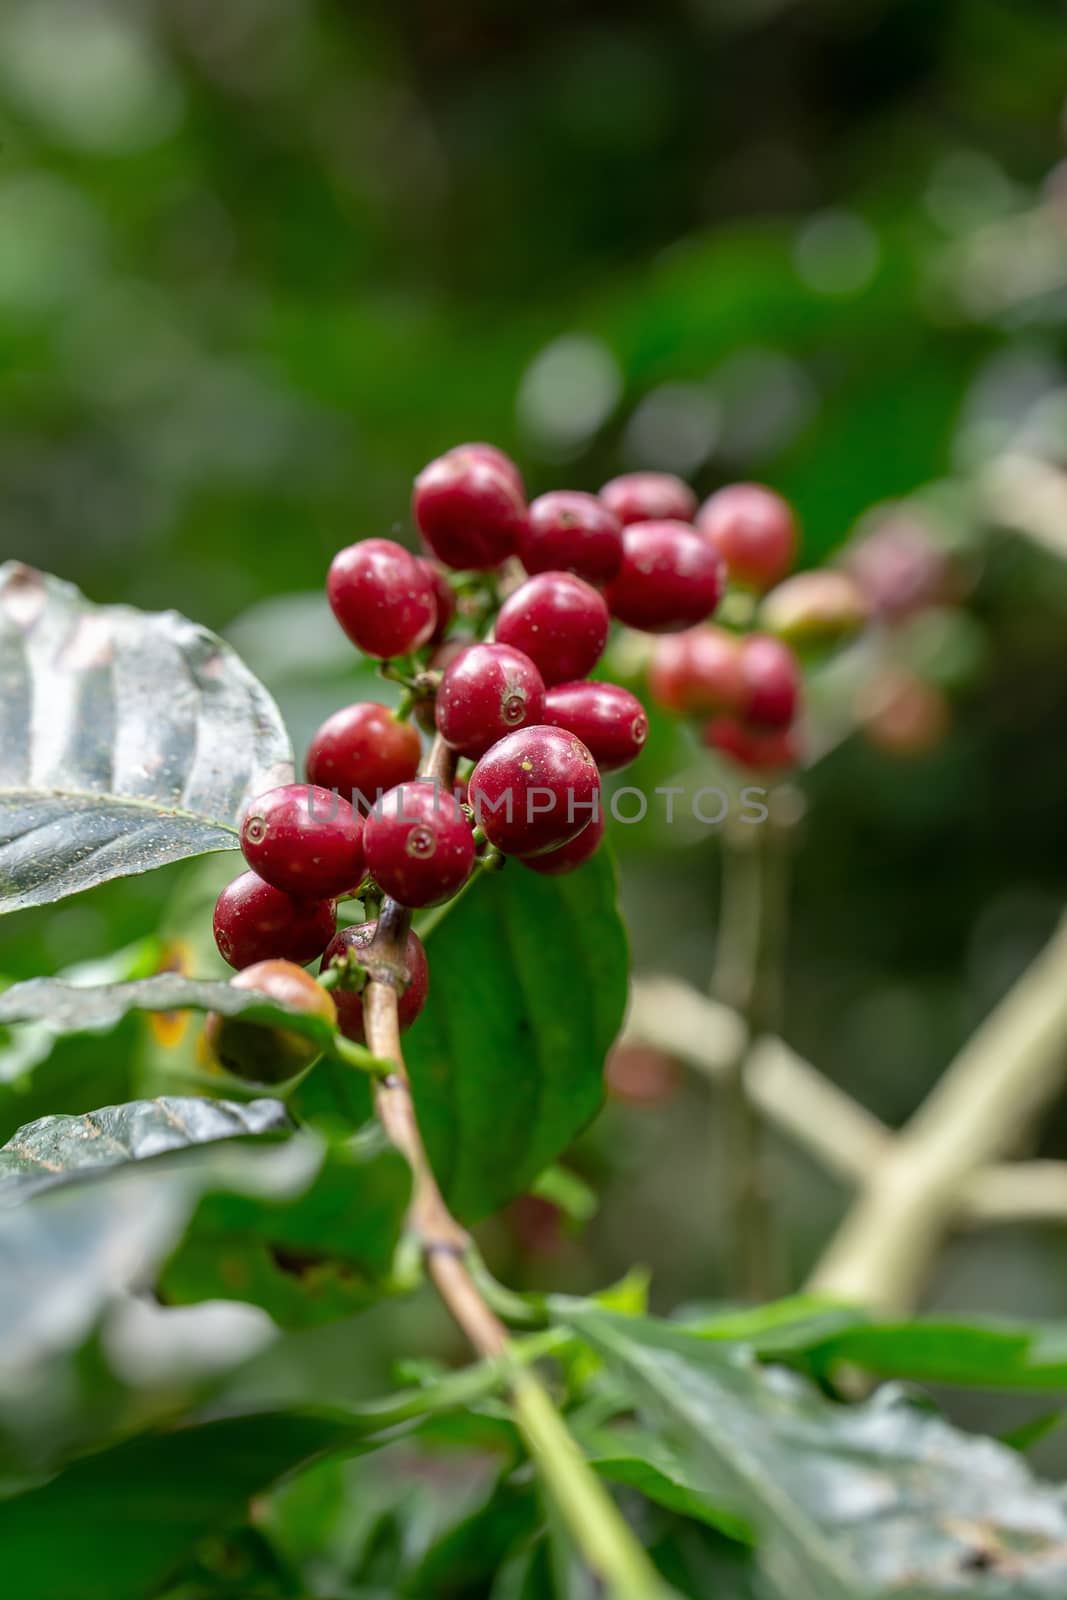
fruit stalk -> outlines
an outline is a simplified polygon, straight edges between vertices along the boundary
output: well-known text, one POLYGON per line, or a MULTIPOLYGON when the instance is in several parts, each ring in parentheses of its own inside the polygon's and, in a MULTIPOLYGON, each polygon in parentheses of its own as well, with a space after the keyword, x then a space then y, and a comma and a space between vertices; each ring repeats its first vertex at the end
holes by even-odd
MULTIPOLYGON (((412 913, 387 897, 382 906, 377 933, 367 953, 368 980, 364 992, 364 1023, 369 1049, 392 1063, 394 1070, 375 1085, 377 1114, 391 1142, 406 1157, 414 1177, 410 1225, 418 1241, 428 1273, 450 1314, 478 1356, 504 1364, 515 1421, 577 1545, 609 1594, 623 1600, 664 1600, 668 1592, 605 1488, 588 1465, 538 1379, 518 1362, 506 1329, 485 1300, 468 1267, 469 1236, 450 1214, 429 1164, 418 1126, 400 1041, 396 971, 401 970, 412 913)), ((455 756, 438 736, 433 744, 421 775, 450 790, 454 779, 455 756)))

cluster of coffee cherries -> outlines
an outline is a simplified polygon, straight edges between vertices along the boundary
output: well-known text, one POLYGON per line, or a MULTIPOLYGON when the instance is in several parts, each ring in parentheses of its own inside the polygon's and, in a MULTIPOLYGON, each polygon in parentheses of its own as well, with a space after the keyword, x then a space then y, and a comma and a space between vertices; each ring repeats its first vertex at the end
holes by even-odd
MULTIPOLYGON (((693 491, 669 474, 637 473, 614 479, 597 495, 563 489, 527 502, 518 467, 490 444, 459 446, 426 467, 414 481, 413 510, 424 554, 387 539, 368 538, 341 551, 330 566, 326 590, 333 613, 352 642, 406 688, 399 710, 366 700, 333 713, 310 741, 305 783, 284 785, 254 799, 243 812, 240 839, 248 870, 223 890, 215 907, 214 930, 219 950, 248 986, 269 990, 281 966, 294 1000, 294 974, 323 993, 304 968, 315 960, 346 975, 328 998, 347 1037, 364 1040, 360 957, 376 936, 376 920, 337 930, 337 901, 350 896, 374 906, 385 896, 411 910, 438 905, 459 893, 474 871, 514 858, 529 871, 551 876, 573 871, 595 854, 604 833, 600 774, 620 770, 639 755, 647 735, 646 710, 628 688, 590 678, 606 647, 612 620, 657 635, 685 634, 716 611, 726 584, 726 562, 717 541, 695 524, 693 491), (455 787, 447 788, 422 769, 421 722, 452 753, 455 787)), ((426 953, 412 932, 400 984, 400 1026, 413 1023, 427 997, 426 953)), ((211 1038, 217 1059, 235 1067, 242 1027, 215 1021, 211 1038)))

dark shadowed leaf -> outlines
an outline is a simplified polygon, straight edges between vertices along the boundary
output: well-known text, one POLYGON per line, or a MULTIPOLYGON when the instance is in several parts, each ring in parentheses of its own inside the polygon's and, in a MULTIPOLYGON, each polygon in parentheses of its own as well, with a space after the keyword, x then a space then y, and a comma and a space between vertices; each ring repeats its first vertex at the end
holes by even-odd
POLYGON ((483 1592, 510 1546, 537 1525, 540 1515, 532 1483, 505 1485, 501 1480, 520 1458, 513 1427, 500 1419, 468 1414, 435 1419, 369 1456, 316 1463, 285 1485, 273 1499, 264 1530, 294 1569, 317 1572, 322 1591, 342 1591, 346 1580, 383 1584, 391 1596, 453 1600, 483 1592))
POLYGON ((659 1427, 684 1469, 686 1483, 749 1529, 775 1600, 853 1600, 881 1594, 979 1594, 1000 1600, 1052 1600, 1067 1590, 1067 1503, 1062 1492, 1035 1479, 1020 1456, 994 1441, 966 1435, 891 1391, 852 1408, 830 1403, 794 1373, 757 1367, 750 1356, 669 1324, 587 1309, 573 1311, 569 1320, 629 1387, 640 1410, 659 1427))
POLYGON ((247 798, 291 777, 290 744, 275 703, 234 652, 216 636, 174 613, 146 614, 123 606, 94 607, 73 586, 11 561, 0 570, 0 913, 46 903, 105 882, 209 851, 236 847, 235 819, 247 798))
POLYGON ((244 1510, 247 1500, 294 1466, 331 1447, 359 1448, 344 1421, 329 1416, 267 1415, 221 1420, 164 1434, 149 1434, 71 1467, 41 1487, 0 1503, 0 1539, 4 1547, 5 1585, 24 1600, 145 1600, 200 1539, 244 1510))
POLYGON ((430 943, 432 976, 427 1006, 405 1043, 421 1127, 433 1165, 452 1209, 466 1222, 477 1220, 524 1190, 569 1144, 601 1105, 603 1059, 619 1028, 626 1002, 628 950, 615 902, 614 870, 604 852, 578 872, 560 879, 543 878, 514 863, 476 885, 450 909, 430 943))

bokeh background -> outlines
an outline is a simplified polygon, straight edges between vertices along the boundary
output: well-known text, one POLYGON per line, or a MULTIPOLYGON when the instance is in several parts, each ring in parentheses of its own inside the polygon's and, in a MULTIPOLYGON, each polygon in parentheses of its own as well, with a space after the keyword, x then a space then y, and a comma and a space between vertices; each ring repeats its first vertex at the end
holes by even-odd
MULTIPOLYGON (((679 470, 704 493, 739 475, 768 481, 794 500, 804 527, 804 563, 828 559, 889 503, 949 541, 967 573, 966 595, 910 646, 949 709, 944 730, 915 750, 857 733, 809 773, 790 929, 784 1032, 797 1048, 891 1124, 899 1124, 1049 935, 1067 891, 1067 398, 1067 28, 1054 0, 660 0, 660 4, 385 4, 321 0, 6 0, 0 12, 0 552, 61 574, 99 600, 181 610, 228 634, 281 699, 300 747, 323 714, 369 689, 340 635, 323 623, 322 580, 335 549, 366 533, 411 538, 407 506, 413 472, 450 443, 486 437, 517 454, 532 493, 563 484, 588 488, 633 465, 679 470)), ((600 1196, 597 1216, 581 1226, 542 1201, 523 1202, 486 1231, 486 1248, 511 1282, 590 1289, 642 1260, 660 1307, 722 1293, 724 1252, 714 1178, 714 1100, 680 1068, 632 1061, 568 1166, 600 1196)), ((715 837, 647 827, 613 829, 637 965, 706 982, 714 948, 719 853, 715 837)), ((15 978, 109 956, 165 926, 195 942, 190 904, 204 926, 215 864, 136 880, 0 926, 0 972, 15 978)), ((1067 1315, 1067 1225, 960 1238, 942 1258, 928 1305, 1041 1316, 1067 1315)), ((137 1062, 164 1060, 168 1043, 136 1023, 105 1040, 76 1040, 31 1070, 10 1044, 0 1055, 0 1133, 45 1110, 77 1111, 123 1097, 137 1062)), ((791 1282, 799 1282, 847 1197, 794 1148, 771 1152, 791 1282)), ((362 1321, 364 1350, 383 1365, 399 1324, 424 1343, 447 1337, 422 1299, 362 1321)), ((635 783, 708 759, 659 718, 635 783)), ((1067 1105, 1047 1120, 1040 1152, 1067 1156, 1067 1105)))

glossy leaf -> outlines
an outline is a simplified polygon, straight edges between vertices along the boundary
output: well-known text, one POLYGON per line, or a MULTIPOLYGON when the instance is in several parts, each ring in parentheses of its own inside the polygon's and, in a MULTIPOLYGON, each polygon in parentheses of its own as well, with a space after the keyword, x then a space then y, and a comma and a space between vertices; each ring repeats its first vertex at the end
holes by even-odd
POLYGON ((31 979, 0 994, 0 1025, 29 1023, 45 1025, 54 1034, 107 1031, 117 1026, 131 1012, 173 1013, 188 1009, 218 1012, 230 1017, 242 1017, 251 1022, 280 1025, 315 1042, 323 1052, 330 1048, 336 1034, 322 1015, 306 1013, 225 981, 190 979, 177 972, 164 972, 150 978, 86 988, 50 978, 31 979))
POLYGON ((214 635, 174 613, 147 614, 122 606, 94 606, 69 584, 11 561, 0 570, 0 913, 47 903, 107 881, 209 851, 236 848, 235 822, 246 799, 291 777, 290 743, 273 700, 231 649, 214 635))
POLYGON ((406 1164, 377 1136, 329 1148, 311 1134, 262 1138, 286 1125, 280 1104, 262 1100, 247 1106, 178 1098, 103 1109, 88 1116, 46 1118, 20 1131, 2 1153, 3 1186, 0 1210, 0 1266, 6 1291, 0 1301, 0 1412, 6 1396, 17 1396, 29 1364, 46 1374, 50 1357, 78 1350, 113 1304, 135 1289, 164 1282, 168 1302, 226 1298, 259 1304, 281 1320, 304 1324, 356 1310, 381 1291, 403 1226, 411 1186, 406 1164), (252 1131, 260 1137, 234 1144, 233 1137, 252 1131))
POLYGON ((476 1221, 522 1191, 565 1149, 595 1113, 601 1103, 603 1059, 621 1024, 627 993, 627 944, 615 903, 614 872, 604 852, 577 873, 559 879, 545 879, 514 864, 474 885, 443 917, 430 937, 431 981, 427 1006, 405 1043, 421 1128, 434 1169, 453 1210, 466 1222, 476 1221))
POLYGON ((23 1201, 34 1192, 99 1170, 237 1136, 291 1131, 284 1105, 266 1098, 243 1104, 196 1098, 163 1098, 112 1106, 81 1116, 46 1116, 24 1127, 0 1149, 0 1206, 23 1201))
POLYGON ((758 1558, 775 1600, 856 1600, 882 1594, 971 1594, 974 1573, 984 1574, 974 1592, 1001 1600, 1061 1596, 1067 1586, 1067 1505, 1061 1492, 1035 1479, 1017 1454, 993 1441, 968 1436, 892 1391, 852 1408, 832 1404, 795 1374, 756 1367, 749 1353, 732 1351, 676 1325, 577 1309, 569 1319, 631 1391, 641 1412, 658 1427, 684 1467, 687 1484, 705 1496, 710 1508, 742 1522, 756 1542, 758 1558))

